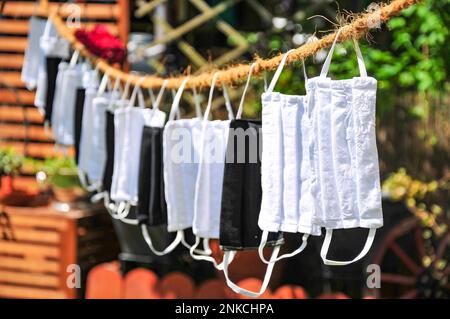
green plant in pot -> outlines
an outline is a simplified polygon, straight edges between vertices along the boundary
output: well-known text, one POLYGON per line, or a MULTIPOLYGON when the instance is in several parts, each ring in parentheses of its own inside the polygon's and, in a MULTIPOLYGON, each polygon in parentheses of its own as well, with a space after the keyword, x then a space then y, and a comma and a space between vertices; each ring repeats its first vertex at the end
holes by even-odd
POLYGON ((56 157, 54 158, 47 158, 44 162, 43 167, 43 171, 46 175, 46 180, 53 190, 54 196, 57 201, 67 203, 72 203, 80 200, 84 198, 86 194, 79 181, 76 164, 73 158, 67 157, 56 157))
MULTIPOLYGON (((15 152, 12 148, 0 148, 0 188, 2 185, 2 181, 4 181, 4 177, 11 177, 19 172, 23 164, 23 157, 15 152)), ((9 179, 9 180, 11 184, 11 179, 9 179)), ((12 189, 12 183, 10 186, 12 189)))

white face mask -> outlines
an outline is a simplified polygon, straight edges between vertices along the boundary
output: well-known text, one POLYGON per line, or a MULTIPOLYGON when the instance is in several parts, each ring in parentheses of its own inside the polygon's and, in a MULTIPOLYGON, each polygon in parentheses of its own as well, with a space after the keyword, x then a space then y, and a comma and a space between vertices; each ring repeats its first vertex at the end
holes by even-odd
POLYGON ((95 133, 93 129, 94 121, 94 114, 93 99, 97 96, 99 87, 98 72, 97 70, 88 70, 83 76, 83 86, 85 89, 85 96, 83 108, 82 128, 80 138, 78 172, 80 181, 87 190, 92 191, 96 189, 98 185, 91 185, 87 180, 86 176, 88 173, 92 159, 92 138, 95 133))
MULTIPOLYGON (((272 255, 272 262, 296 255, 305 249, 308 235, 320 235, 320 228, 312 223, 313 212, 310 182, 311 161, 309 152, 311 133, 311 128, 307 104, 307 96, 300 96, 286 95, 273 91, 288 56, 292 50, 285 54, 267 90, 262 96, 263 107, 262 112, 262 129, 263 137, 261 169, 262 179, 262 202, 258 225, 264 231, 259 249, 260 258, 266 263, 271 263, 264 258, 262 253, 268 237, 268 232, 276 232, 280 231, 295 233, 300 232, 304 233, 302 245, 294 252, 278 257, 272 255)), ((307 81, 305 68, 304 75, 307 81)))
POLYGON ((336 41, 335 39, 322 69, 320 77, 312 79, 308 85, 308 94, 312 95, 310 103, 314 120, 314 126, 317 130, 314 151, 314 157, 316 161, 315 181, 313 187, 313 194, 320 204, 316 209, 314 221, 327 229, 326 236, 321 252, 321 256, 325 264, 332 265, 347 265, 364 257, 370 248, 375 235, 375 229, 382 226, 383 222, 381 204, 381 196, 375 132, 375 114, 376 80, 367 76, 366 70, 358 44, 354 40, 361 77, 345 80, 330 80, 327 75, 336 41), (352 228, 361 227, 370 229, 368 238, 363 249, 359 255, 350 261, 333 261, 326 258, 332 236, 332 229, 352 228))
POLYGON ((64 62, 60 63, 56 86, 55 89, 55 98, 52 115, 52 124, 55 141, 58 144, 66 146, 70 146, 74 144, 74 118, 76 94, 77 88, 82 86, 82 65, 76 63, 80 52, 76 51, 73 56, 69 64, 64 62))
MULTIPOLYGON (((138 199, 138 181, 139 167, 142 133, 144 126, 150 126, 163 127, 165 120, 165 113, 159 110, 157 106, 153 109, 145 108, 145 104, 142 92, 138 83, 132 93, 128 106, 124 109, 119 109, 114 112, 115 116, 115 142, 114 169, 112 186, 111 191, 111 199, 118 203, 117 216, 122 221, 133 224, 137 224, 138 220, 130 220, 126 219, 131 206, 136 206, 138 199), (139 107, 134 107, 135 99, 138 98, 139 107)), ((164 86, 160 93, 162 97, 164 90, 164 86)))
MULTIPOLYGON (((186 84, 189 78, 186 78, 182 83, 174 98, 168 121, 164 127, 163 138, 163 161, 165 196, 167 208, 167 220, 169 232, 177 232, 177 235, 184 246, 190 249, 192 247, 185 241, 184 234, 184 230, 193 226, 194 208, 195 188, 198 171, 198 160, 200 156, 202 125, 201 111, 196 92, 194 90, 194 98, 196 101, 196 107, 197 117, 190 119, 176 119, 179 115, 179 104, 186 84)), ((196 253, 205 253, 204 251, 200 251, 193 248, 196 253)))
POLYGON ((38 74, 40 65, 45 65, 45 58, 43 50, 41 50, 40 45, 40 39, 44 32, 46 24, 46 20, 35 16, 31 16, 29 23, 29 32, 27 42, 27 47, 25 51, 23 65, 21 75, 21 79, 25 84, 28 90, 32 90, 35 89, 38 82, 38 74))
POLYGON ((224 121, 220 120, 209 121, 208 118, 210 114, 211 110, 215 85, 219 73, 216 73, 213 78, 209 95, 208 104, 203 118, 200 150, 199 167, 195 188, 194 209, 193 232, 196 237, 196 243, 191 249, 191 254, 194 259, 211 261, 217 269, 222 269, 223 264, 217 265, 215 259, 209 256, 198 256, 193 253, 200 242, 200 238, 204 238, 205 251, 210 254, 208 239, 218 239, 220 231, 220 219, 222 192, 225 160, 230 121, 233 117, 232 109, 229 97, 225 86, 223 86, 224 97, 229 119, 224 121))

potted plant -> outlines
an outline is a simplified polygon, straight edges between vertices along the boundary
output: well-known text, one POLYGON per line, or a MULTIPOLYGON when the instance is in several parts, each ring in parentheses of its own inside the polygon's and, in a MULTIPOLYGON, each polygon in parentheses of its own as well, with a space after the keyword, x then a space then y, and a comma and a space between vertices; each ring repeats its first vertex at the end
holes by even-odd
MULTIPOLYGON (((78 176, 76 163, 73 158, 67 157, 57 157, 53 158, 48 158, 44 161, 42 170, 45 174, 46 180, 53 190, 55 200, 59 202, 68 203, 74 203, 84 198, 87 194, 81 186, 78 176)), ((42 174, 41 172, 37 174, 42 174)))
POLYGON ((12 192, 13 188, 12 181, 12 176, 18 173, 22 166, 23 162, 23 157, 15 152, 12 148, 0 148, 0 188, 4 194, 8 194, 12 192))

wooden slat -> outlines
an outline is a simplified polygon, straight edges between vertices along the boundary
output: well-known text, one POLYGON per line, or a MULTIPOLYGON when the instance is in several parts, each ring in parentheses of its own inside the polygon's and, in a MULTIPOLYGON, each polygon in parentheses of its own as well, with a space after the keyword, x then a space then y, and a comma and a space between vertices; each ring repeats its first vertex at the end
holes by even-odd
POLYGON ((42 257, 42 259, 47 257, 52 258, 58 258, 61 254, 59 247, 54 247, 38 245, 18 243, 16 242, 0 241, 0 253, 7 254, 20 254, 28 257, 29 256, 42 257))
MULTIPOLYGON (((81 10, 81 16, 86 19, 109 20, 116 20, 119 16, 120 12, 117 6, 113 4, 82 4, 78 6, 81 10)), ((9 17, 28 17, 32 15, 34 11, 34 2, 11 1, 7 1, 4 7, 3 15, 9 17)), ((67 5, 60 6, 59 4, 51 3, 50 8, 54 10, 61 7, 59 12, 63 17, 67 17, 71 13, 70 6, 65 6, 67 5)))
POLYGON ((27 45, 27 38, 25 37, 0 37, 0 51, 16 52, 20 52, 20 53, 24 52, 27 45))
POLYGON ((20 190, 26 190, 31 192, 35 192, 39 190, 39 187, 36 181, 35 177, 23 176, 15 176, 13 182, 14 188, 20 190))
POLYGON ((21 69, 23 62, 23 55, 21 54, 0 54, 0 68, 21 69))
POLYGON ((18 106, 0 105, 0 122, 13 122, 22 123, 25 121, 25 117, 28 122, 37 123, 43 123, 43 117, 36 107, 27 107, 25 108, 18 106))
POLYGON ((0 33, 5 34, 26 35, 28 32, 29 27, 29 23, 28 20, 6 20, 2 19, 4 20, 0 20, 0 33))
POLYGON ((21 79, 21 73, 18 71, 11 71, 7 72, 0 72, 0 80, 11 87, 22 88, 26 87, 25 86, 21 79))
POLYGON ((53 275, 49 275, 18 272, 12 271, 8 271, 0 270, 0 283, 22 284, 25 285, 39 286, 55 288, 58 288, 59 284, 59 280, 58 276, 53 275))
POLYGON ((33 105, 34 103, 34 97, 35 93, 33 92, 28 91, 24 90, 13 90, 2 88, 4 89, 0 89, 0 103, 5 104, 12 104, 16 105, 21 103, 24 104, 29 105, 33 105))
POLYGON ((14 227, 12 231, 15 240, 21 242, 47 243, 50 244, 57 244, 61 241, 61 236, 59 232, 55 231, 38 230, 34 230, 29 228, 22 228, 14 227))
POLYGON ((43 126, 30 125, 26 127, 21 124, 0 124, 0 139, 8 139, 6 138, 15 139, 26 139, 36 141, 52 142, 50 132, 45 131, 43 126))
POLYGON ((3 284, 0 284, 0 296, 8 298, 28 298, 51 299, 62 299, 66 297, 65 293, 62 291, 48 289, 25 287, 21 287, 3 284))
POLYGON ((62 219, 52 218, 32 217, 34 216, 25 215, 9 214, 10 222, 11 220, 12 227, 19 226, 26 227, 45 228, 61 230, 65 229, 67 226, 67 221, 62 219))
MULTIPOLYGON (((33 157, 39 158, 43 158, 51 156, 56 156, 62 154, 62 150, 56 150, 54 144, 50 143, 30 143, 26 146, 27 148, 27 155, 33 157)), ((20 154, 25 154, 25 144, 20 142, 9 142, 1 141, 0 146, 10 147, 20 154)), ((73 148, 69 148, 67 153, 69 156, 73 156, 74 152, 73 148)))
POLYGON ((51 273, 55 273, 59 272, 60 268, 60 264, 56 261, 38 260, 30 260, 22 258, 16 258, 12 257, 0 256, 0 269, 10 269, 27 271, 32 272, 51 273))

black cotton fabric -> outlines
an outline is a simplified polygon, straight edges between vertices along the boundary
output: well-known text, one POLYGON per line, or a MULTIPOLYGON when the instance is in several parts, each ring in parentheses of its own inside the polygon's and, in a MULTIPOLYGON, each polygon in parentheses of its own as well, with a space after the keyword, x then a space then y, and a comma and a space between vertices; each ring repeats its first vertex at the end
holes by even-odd
POLYGON ((138 187, 138 194, 137 217, 140 224, 145 224, 149 226, 155 226, 162 225, 167 223, 167 210, 164 192, 163 161, 163 128, 145 126, 143 130, 141 146, 139 174, 138 187))
MULTIPOLYGON (((223 250, 244 250, 257 249, 260 243, 262 232, 258 225, 258 220, 260 211, 262 194, 261 181, 261 163, 259 154, 261 145, 261 121, 236 119, 230 122, 230 129, 225 164, 222 197, 220 225, 220 237, 219 241, 223 250), (241 136, 245 136, 245 144, 239 141, 241 136), (241 135, 236 134, 241 128, 245 135, 241 135)), ((282 232, 269 234, 268 240, 267 244, 272 246, 282 244, 282 232)))
POLYGON ((75 150, 75 159, 77 166, 79 162, 79 155, 80 141, 82 126, 82 122, 84 106, 85 94, 85 89, 83 88, 78 88, 76 94, 75 108, 74 125, 75 142, 74 146, 75 150))
POLYGON ((45 115, 44 119, 51 125, 52 112, 53 108, 53 103, 55 91, 56 81, 58 70, 59 64, 63 59, 56 57, 46 57, 47 83, 46 101, 45 106, 45 115))
POLYGON ((106 110, 106 151, 106 160, 104 173, 103 178, 103 190, 109 193, 111 192, 112 179, 114 167, 114 137, 115 133, 114 126, 114 113, 108 110, 106 110))

